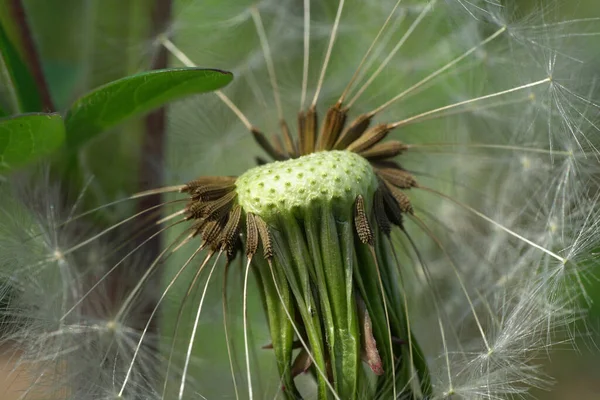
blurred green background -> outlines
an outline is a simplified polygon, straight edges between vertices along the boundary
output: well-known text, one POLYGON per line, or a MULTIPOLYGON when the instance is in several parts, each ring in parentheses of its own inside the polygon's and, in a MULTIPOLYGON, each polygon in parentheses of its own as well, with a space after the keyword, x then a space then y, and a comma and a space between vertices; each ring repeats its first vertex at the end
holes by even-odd
MULTIPOLYGON (((24 4, 53 100, 58 111, 63 110, 79 96, 88 90, 110 81, 148 68, 157 49, 152 36, 151 10, 160 0, 24 0, 24 4)), ((71 193, 78 193, 84 183, 83 176, 95 176, 88 192, 89 201, 97 204, 135 192, 139 186, 139 164, 141 142, 145 127, 143 120, 139 119, 127 123, 95 140, 93 146, 88 146, 79 157, 79 171, 71 171, 67 184, 71 193), (113 162, 106 162, 109 153, 113 162)), ((600 399, 600 352, 594 343, 600 343, 600 283, 592 279, 588 284, 589 293, 596 300, 584 322, 571 333, 576 337, 576 353, 569 344, 553 350, 545 366, 549 374, 557 379, 552 391, 535 391, 536 398, 551 400, 600 399)), ((600 4, 598 0, 564 2, 562 10, 571 18, 581 18, 600 15, 600 4)), ((0 21, 14 40, 18 37, 16 24, 7 11, 8 0, 3 0, 0 5, 0 21)), ((191 0, 174 0, 174 10, 182 7, 191 0)), ((207 15, 197 15, 186 19, 201 22, 207 15)), ((215 164, 214 168, 234 169, 230 162, 226 165, 215 164)), ((197 0, 209 3, 218 11, 218 1, 197 0)), ((328 0, 334 7, 338 0, 328 0)), ((4 98, 0 89, 0 106, 4 98)))

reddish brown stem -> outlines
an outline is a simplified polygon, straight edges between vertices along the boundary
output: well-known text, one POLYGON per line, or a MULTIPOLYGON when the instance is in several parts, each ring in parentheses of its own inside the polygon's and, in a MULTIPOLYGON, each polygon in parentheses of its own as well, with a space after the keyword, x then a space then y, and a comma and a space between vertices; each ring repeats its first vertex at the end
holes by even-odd
MULTIPOLYGON (((167 121, 166 109, 163 107, 147 115, 144 121, 145 133, 142 140, 142 147, 139 174, 139 190, 146 190, 160 186, 163 182, 163 174, 165 135, 167 121)), ((172 9, 172 0, 154 0, 151 9, 151 19, 150 36, 155 37, 166 28, 170 20, 172 9)), ((151 65, 151 69, 162 69, 168 67, 168 52, 162 45, 158 50, 151 65)), ((161 203, 161 194, 141 198, 138 204, 140 211, 161 203)), ((158 236, 147 247, 148 257, 154 257, 158 255, 161 245, 160 237, 158 236)))
POLYGON ((21 0, 10 0, 10 11, 15 23, 23 51, 23 55, 26 63, 32 75, 38 89, 43 110, 40 111, 50 112, 55 111, 50 92, 44 75, 43 70, 30 28, 29 27, 27 16, 21 0))

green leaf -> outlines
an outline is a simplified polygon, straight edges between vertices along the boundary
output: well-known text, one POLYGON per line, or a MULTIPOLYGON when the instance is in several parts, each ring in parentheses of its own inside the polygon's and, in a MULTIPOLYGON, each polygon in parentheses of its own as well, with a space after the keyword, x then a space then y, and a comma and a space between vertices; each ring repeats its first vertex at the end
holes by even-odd
POLYGON ((189 95, 207 92, 216 90, 230 83, 233 78, 232 74, 224 71, 194 68, 175 68, 170 69, 150 71, 120 79, 99 87, 76 101, 69 110, 66 117, 67 143, 69 147, 74 148, 81 145, 99 133, 108 129, 129 118, 146 113, 171 101, 177 100, 189 95))
POLYGON ((65 135, 65 129, 63 120, 59 114, 53 114, 31 113, 10 118, 0 119, 0 172, 7 172, 14 169, 35 161, 50 154, 64 143, 65 135))
POLYGON ((34 112, 42 110, 42 105, 41 100, 36 83, 27 66, 14 45, 10 40, 2 25, 0 23, 0 73, 2 76, 2 80, 7 87, 7 91, 13 108, 13 113, 30 112, 34 112))

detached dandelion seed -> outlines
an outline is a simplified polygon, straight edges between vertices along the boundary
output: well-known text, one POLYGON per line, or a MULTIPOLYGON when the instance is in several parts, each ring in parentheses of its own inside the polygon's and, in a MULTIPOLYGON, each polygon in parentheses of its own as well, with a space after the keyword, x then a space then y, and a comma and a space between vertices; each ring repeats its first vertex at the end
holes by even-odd
MULTIPOLYGON (((180 399, 214 396, 339 399, 494 399, 526 396, 531 387, 546 387, 547 380, 537 367, 535 357, 554 342, 553 332, 568 328, 582 315, 578 300, 586 297, 585 280, 598 238, 599 109, 594 77, 585 68, 598 61, 586 56, 600 20, 555 21, 545 8, 520 18, 521 10, 493 1, 386 1, 370 4, 355 0, 324 2, 263 1, 255 2, 225 1, 222 10, 200 1, 182 6, 179 18, 214 12, 219 18, 197 26, 175 23, 155 41, 170 53, 174 65, 207 65, 218 50, 224 53, 214 66, 235 71, 237 77, 232 86, 173 106, 170 113, 173 183, 83 213, 63 223, 65 230, 95 212, 121 202, 161 194, 166 200, 66 245, 48 247, 31 263, 19 262, 16 274, 8 274, 22 291, 16 307, 43 302, 43 295, 28 299, 39 283, 22 272, 32 265, 51 270, 66 262, 51 322, 27 325, 12 335, 36 359, 64 360, 67 375, 55 385, 69 398, 180 399), (143 229, 160 228, 142 242, 127 241, 115 261, 96 270, 93 284, 79 286, 83 269, 73 261, 131 222, 148 217, 143 229), (89 307, 117 270, 125 269, 156 235, 168 237, 167 244, 111 303, 103 323, 89 324, 89 307), (101 377, 88 383, 71 377, 78 364, 62 353, 83 354, 101 377), (110 341, 54 341, 83 330, 101 330, 110 341), (265 385, 261 363, 265 354, 273 356, 279 384, 265 385), (267 321, 255 340, 250 333, 260 319, 251 312, 257 293, 267 321), (208 357, 220 335, 228 358, 223 369, 208 357), (222 288, 216 310, 211 299, 212 287, 222 288), (135 314, 143 300, 153 300, 148 312, 135 314), (155 273, 166 277, 159 291, 152 284, 155 273), (259 344, 263 333, 270 335, 270 344, 259 344), (209 137, 197 147, 193 143, 202 135, 209 137), (223 286, 215 283, 223 272, 223 286), (211 160, 224 159, 218 168, 211 160), (212 324, 215 314, 224 321, 212 324)), ((42 244, 45 236, 37 238, 20 249, 42 244)))

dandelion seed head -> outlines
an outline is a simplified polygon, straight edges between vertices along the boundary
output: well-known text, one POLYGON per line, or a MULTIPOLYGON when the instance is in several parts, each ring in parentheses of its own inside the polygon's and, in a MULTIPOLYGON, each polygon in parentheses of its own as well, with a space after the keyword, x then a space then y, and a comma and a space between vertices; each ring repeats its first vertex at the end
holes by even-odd
MULTIPOLYGON (((310 361, 318 393, 332 393, 326 382, 350 393, 339 380, 327 378, 331 347, 345 342, 327 331, 319 342, 310 320, 328 315, 326 297, 347 299, 355 310, 364 301, 375 323, 375 333, 360 332, 369 370, 390 373, 390 355, 400 347, 403 373, 414 375, 418 358, 430 373, 432 398, 492 399, 527 396, 530 386, 548 387, 551 380, 536 364, 562 335, 573 336, 572 324, 582 316, 580 303, 591 268, 598 263, 592 255, 598 240, 598 96, 589 34, 598 34, 595 20, 560 20, 554 1, 530 10, 489 0, 345 2, 311 2, 308 17, 304 1, 224 1, 220 7, 199 1, 178 5, 173 22, 152 40, 152 52, 171 42, 182 54, 173 53, 172 65, 192 63, 235 71, 236 81, 222 91, 181 101, 169 108, 167 179, 181 186, 186 206, 164 218, 183 218, 182 224, 166 231, 166 255, 124 282, 141 285, 138 293, 126 284, 115 297, 108 282, 85 294, 115 262, 103 261, 104 248, 94 243, 87 259, 70 250, 79 236, 55 228, 23 248, 39 249, 22 260, 41 261, 49 275, 8 274, 26 289, 13 307, 31 320, 11 337, 29 350, 24 360, 60 359, 69 367, 85 366, 64 379, 64 384, 106 399, 156 395, 155 365, 167 366, 167 390, 176 381, 180 393, 224 394, 223 385, 211 378, 225 373, 211 361, 206 336, 217 336, 221 302, 209 299, 219 291, 216 275, 224 269, 244 278, 250 269, 260 277, 255 286, 237 283, 235 295, 224 293, 224 299, 245 304, 230 318, 239 329, 234 339, 248 368, 232 366, 231 378, 243 383, 248 394, 280 391, 281 381, 261 389, 250 365, 268 356, 254 354, 246 302, 262 293, 269 323, 256 328, 261 341, 271 332, 277 369, 288 390, 293 390, 298 365, 310 361), (356 261, 351 274, 363 280, 349 292, 328 293, 339 286, 314 284, 324 257, 356 261), (318 218, 266 218, 310 203, 317 198, 318 218), (158 334, 143 328, 153 322, 146 304, 156 302, 165 297, 158 334), (139 275, 166 268, 161 291, 139 275), (201 250, 228 263, 214 268, 194 258, 201 250), (329 200, 343 199, 346 213, 327 214, 329 200), (335 240, 349 239, 355 245, 352 255, 344 254, 335 240), (97 373, 95 389, 73 383, 97 373), (85 362, 52 356, 60 351, 70 351, 85 362), (166 335, 167 349, 153 352, 151 347, 166 335), (254 263, 238 267, 234 259, 242 253, 254 263), (77 298, 90 298, 61 320, 77 298), (302 126, 310 112, 315 114, 313 131, 302 126), (385 140, 369 130, 386 125, 385 140), (338 143, 352 126, 357 136, 338 143), (141 301, 134 308, 126 304, 130 295, 141 301), (314 142, 301 139, 300 134, 314 133, 314 142), (310 171, 307 160, 324 162, 310 171), (389 334, 376 325, 399 328, 389 334), (293 331, 291 323, 302 321, 301 330, 293 331), (301 338, 311 345, 303 347, 293 341, 301 338), (378 295, 365 296, 368 284, 378 295), (372 264, 369 245, 379 265, 372 264), (118 348, 103 357, 114 342, 118 348), (396 338, 404 345, 386 344, 396 338), (380 266, 386 275, 377 277, 380 266)), ((404 396, 426 380, 421 376, 405 386, 373 392, 366 386, 359 395, 368 398, 390 398, 394 389, 404 396)), ((43 230, 31 223, 18 234, 27 238, 43 230)), ((57 208, 56 203, 40 214, 47 225, 57 208)), ((6 251, 2 257, 13 262, 17 257, 6 251)), ((0 244, 9 250, 15 243, 7 240, 0 244)), ((278 381, 272 374, 261 380, 278 381)), ((330 318, 344 312, 335 308, 330 318)))
POLYGON ((266 218, 270 213, 286 213, 294 209, 304 209, 309 202, 318 202, 327 203, 332 202, 334 198, 350 200, 348 204, 338 204, 339 207, 350 207, 357 195, 372 195, 378 183, 371 167, 365 159, 353 153, 345 151, 332 151, 312 154, 288 161, 272 163, 249 170, 239 177, 236 183, 239 204, 243 207, 245 211, 255 213, 266 218))

